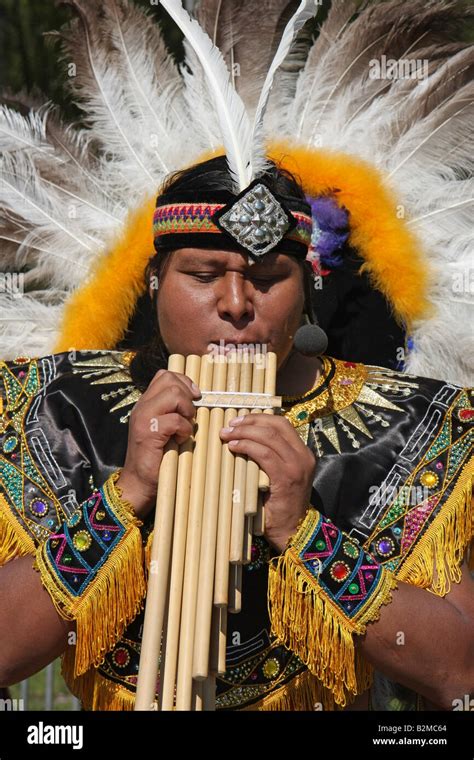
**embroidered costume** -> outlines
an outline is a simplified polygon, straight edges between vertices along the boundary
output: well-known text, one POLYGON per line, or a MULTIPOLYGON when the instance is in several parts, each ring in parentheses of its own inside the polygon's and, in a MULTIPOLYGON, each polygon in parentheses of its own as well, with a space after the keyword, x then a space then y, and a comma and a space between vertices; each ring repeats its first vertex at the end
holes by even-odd
MULTIPOLYGON (((316 387, 299 399, 284 396, 284 413, 319 459, 312 492, 311 508, 285 551, 279 556, 262 537, 254 537, 251 562, 243 570, 242 611, 229 619, 226 675, 217 680, 217 709, 334 709, 338 710, 373 683, 372 667, 356 652, 355 639, 379 614, 381 605, 390 603, 390 592, 401 580, 442 596, 460 579, 460 562, 474 535, 474 518, 470 504, 473 473, 473 392, 452 384, 324 357, 324 370, 316 387)), ((136 683, 154 512, 142 524, 114 485, 126 452, 129 413, 140 394, 127 374, 131 352, 81 351, 30 359, 24 356, 1 364, 3 409, 1 426, 0 564, 17 556, 30 555, 60 615, 77 622, 77 643, 63 654, 63 675, 86 709, 132 709, 136 683)), ((382 709, 413 709, 417 696, 405 688, 401 702, 398 684, 391 684, 382 709)))

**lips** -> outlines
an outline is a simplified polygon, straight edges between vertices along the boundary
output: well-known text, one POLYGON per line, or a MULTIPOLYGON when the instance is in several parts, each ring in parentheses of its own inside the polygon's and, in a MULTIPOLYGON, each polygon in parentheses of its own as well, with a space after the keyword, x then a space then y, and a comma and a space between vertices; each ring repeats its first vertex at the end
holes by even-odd
POLYGON ((241 338, 236 338, 234 339, 220 339, 220 341, 211 341, 208 345, 209 351, 214 347, 218 350, 222 351, 226 354, 233 349, 241 345, 246 345, 250 347, 255 346, 261 347, 266 346, 269 351, 269 344, 261 341, 241 338))
POLYGON ((247 338, 234 338, 214 340, 210 342, 210 345, 214 345, 219 346, 223 345, 226 346, 230 344, 235 346, 243 344, 252 345, 263 345, 263 342, 257 339, 247 338))

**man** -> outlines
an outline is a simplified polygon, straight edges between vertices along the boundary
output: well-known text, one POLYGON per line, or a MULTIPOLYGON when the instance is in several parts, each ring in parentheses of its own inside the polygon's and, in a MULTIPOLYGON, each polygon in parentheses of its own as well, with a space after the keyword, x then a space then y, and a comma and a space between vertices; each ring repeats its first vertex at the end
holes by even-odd
MULTIPOLYGON (((1 682, 4 686, 26 677, 63 652, 63 670, 67 683, 87 709, 133 709, 140 646, 154 504, 163 450, 171 436, 181 444, 193 434, 194 404, 201 394, 186 376, 166 371, 167 353, 204 354, 217 342, 265 344, 278 355, 277 393, 284 396, 284 416, 250 415, 220 433, 231 450, 253 459, 270 478, 264 537, 254 538, 252 561, 243 572, 243 608, 228 634, 227 673, 217 681, 217 709, 366 709, 380 706, 378 694, 385 690, 383 709, 415 709, 422 701, 445 710, 474 689, 474 596, 467 561, 472 535, 472 392, 451 384, 323 356, 304 356, 293 349, 293 338, 305 312, 310 315, 304 241, 291 228, 256 263, 232 235, 218 228, 197 227, 198 212, 189 204, 196 185, 207 201, 235 203, 226 186, 224 160, 214 159, 173 177, 158 198, 155 220, 156 256, 148 273, 155 318, 152 342, 133 351, 71 351, 34 359, 23 357, 2 364, 4 387, 3 447, 4 489, 0 501, 0 602, 6 613, 0 622, 1 682), (180 200, 187 206, 178 231, 162 220, 180 200)), ((276 168, 262 179, 269 193, 297 219, 306 213, 304 195, 297 184, 276 168)))

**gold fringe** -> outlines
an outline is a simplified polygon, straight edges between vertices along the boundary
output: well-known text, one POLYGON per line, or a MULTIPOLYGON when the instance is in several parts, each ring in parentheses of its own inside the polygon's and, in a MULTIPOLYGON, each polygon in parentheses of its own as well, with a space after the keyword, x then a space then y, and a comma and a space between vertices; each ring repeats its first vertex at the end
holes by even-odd
MULTIPOLYGON (((84 709, 90 711, 133 711, 135 703, 135 694, 122 685, 117 684, 103 676, 93 667, 83 675, 74 678, 74 658, 67 653, 63 655, 61 672, 67 686, 73 695, 79 699, 84 709)), ((340 709, 336 704, 332 692, 324 688, 318 679, 308 671, 304 671, 290 681, 252 705, 244 707, 239 711, 314 711, 319 704, 324 711, 332 711, 340 709)))
POLYGON ((397 579, 425 589, 442 597, 450 591, 452 581, 459 584, 463 573, 461 567, 466 550, 474 535, 474 510, 472 506, 472 487, 474 480, 474 456, 463 467, 453 491, 442 506, 440 512, 396 573, 397 579), (435 582, 435 571, 437 577, 435 582))
POLYGON ((307 666, 309 671, 319 679, 324 687, 332 692, 337 706, 346 707, 348 696, 360 694, 370 686, 373 670, 371 666, 356 649, 353 638, 354 634, 364 634, 368 622, 379 620, 381 605, 390 603, 392 599, 391 591, 398 586, 396 578, 386 570, 375 597, 370 599, 363 613, 359 614, 356 621, 349 621, 325 593, 314 577, 309 574, 299 560, 294 548, 290 546, 285 553, 276 558, 277 565, 270 563, 268 592, 269 612, 272 628, 271 632, 307 666))
POLYGON ((151 556, 152 546, 154 534, 154 530, 152 530, 148 537, 144 552, 145 570, 145 576, 148 581, 151 560, 151 556))
MULTIPOLYGON (((317 711, 316 706, 324 711, 335 711, 343 709, 336 704, 333 692, 325 688, 319 680, 307 670, 299 674, 288 683, 275 690, 257 702, 240 710, 241 711, 317 711)), ((348 703, 352 703, 357 695, 349 695, 348 703)), ((371 684, 367 683, 365 692, 371 684)))
POLYGON ((8 503, 2 494, 0 494, 0 567, 16 557, 31 555, 35 555, 36 547, 34 541, 30 535, 26 532, 12 513, 8 503))
POLYGON ((314 710, 316 702, 323 703, 323 693, 329 696, 329 702, 333 704, 329 707, 323 704, 324 709, 334 709, 334 701, 332 697, 332 693, 323 689, 320 683, 309 671, 305 671, 298 675, 288 683, 283 685, 252 705, 244 707, 241 711, 307 711, 314 710))
POLYGON ((115 683, 101 675, 95 667, 90 668, 86 673, 80 676, 74 676, 74 652, 71 646, 72 652, 67 651, 62 658, 61 672, 65 682, 72 694, 79 699, 84 709, 88 711, 133 711, 135 702, 135 694, 123 686, 115 683))
POLYGON ((38 549, 33 567, 40 572, 43 585, 48 592, 59 615, 68 620, 76 620, 77 632, 75 676, 83 674, 93 665, 97 666, 102 663, 107 652, 111 650, 121 638, 128 624, 132 622, 142 608, 146 587, 142 563, 142 541, 139 529, 133 524, 128 529, 120 542, 83 595, 75 600, 58 582, 56 576, 52 573, 47 561, 45 551, 46 543, 38 549))

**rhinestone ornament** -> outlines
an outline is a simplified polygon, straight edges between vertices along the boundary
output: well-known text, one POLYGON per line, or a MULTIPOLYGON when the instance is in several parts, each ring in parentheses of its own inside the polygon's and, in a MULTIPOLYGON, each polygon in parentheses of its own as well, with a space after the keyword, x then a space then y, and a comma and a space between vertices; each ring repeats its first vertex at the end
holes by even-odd
POLYGON ((425 471, 420 477, 420 481, 422 485, 428 488, 433 488, 437 485, 439 480, 439 476, 435 473, 430 471, 425 471))
POLYGON ((280 664, 276 658, 269 658, 264 664, 262 668, 264 676, 269 679, 274 677, 279 674, 280 668, 280 664))
POLYGON ((3 445, 3 450, 5 453, 9 453, 13 451, 16 447, 18 443, 18 441, 17 437, 12 435, 12 436, 7 437, 3 445))
POLYGON ((345 554, 350 557, 354 559, 358 556, 359 551, 358 548, 348 541, 346 541, 343 545, 343 549, 345 554))
POLYGON ((339 561, 331 566, 330 570, 330 574, 332 578, 338 582, 344 581, 348 576, 350 572, 349 566, 345 562, 339 561))
POLYGON ((73 543, 75 547, 78 551, 83 552, 87 550, 91 546, 92 542, 92 538, 90 534, 85 530, 81 530, 76 534, 73 539, 73 543))
POLYGON ((29 508, 32 514, 38 517, 44 517, 48 513, 49 509, 48 505, 40 499, 34 499, 29 503, 29 508))
POLYGON ((227 232, 242 246, 256 256, 260 257, 279 243, 289 228, 290 224, 288 217, 281 205, 266 186, 259 183, 252 188, 218 219, 218 224, 227 232))
POLYGON ((376 543, 376 549, 377 553, 381 556, 387 557, 394 553, 395 547, 394 543, 392 539, 388 537, 380 538, 376 543))
POLYGON ((112 659, 115 665, 120 668, 123 668, 127 666, 130 660, 130 655, 128 651, 124 647, 120 647, 114 651, 113 656, 112 654, 112 659))

